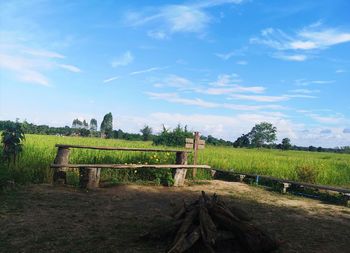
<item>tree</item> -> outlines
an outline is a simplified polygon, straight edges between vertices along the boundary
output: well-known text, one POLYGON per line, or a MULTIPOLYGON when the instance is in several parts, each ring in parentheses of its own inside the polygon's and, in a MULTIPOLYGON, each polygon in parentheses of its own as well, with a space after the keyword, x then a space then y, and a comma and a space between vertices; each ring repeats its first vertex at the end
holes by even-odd
POLYGON ((78 119, 74 119, 72 124, 72 128, 76 128, 74 129, 78 128, 82 128, 83 124, 83 122, 82 122, 78 119))
POLYGON ((242 134, 242 136, 238 137, 236 141, 233 144, 234 147, 248 147, 250 146, 250 142, 249 138, 247 134, 242 134))
POLYGON ((82 123, 84 129, 88 130, 89 126, 85 119, 84 119, 82 123))
POLYGON ((266 143, 273 143, 276 139, 276 135, 277 129, 270 123, 266 122, 262 122, 260 123, 255 125, 252 129, 248 134, 250 140, 253 147, 261 147, 266 143))
POLYGON ((146 125, 145 125, 143 129, 140 129, 140 131, 142 134, 143 140, 146 141, 147 141, 152 139, 152 130, 153 132, 152 128, 146 125))
POLYGON ((10 126, 7 127, 2 133, 3 154, 3 158, 8 162, 8 165, 13 159, 13 163, 16 163, 16 161, 19 155, 22 150, 22 142, 25 138, 25 136, 20 123, 16 122, 14 125, 10 126))
POLYGON ((283 150, 288 150, 292 147, 291 142, 289 138, 284 138, 283 140, 282 138, 281 147, 283 150))
POLYGON ((90 131, 97 131, 97 120, 93 118, 90 120, 90 131))
POLYGON ((111 112, 109 112, 109 113, 105 115, 102 122, 100 127, 101 133, 102 134, 103 134, 108 138, 112 138, 113 132, 113 117, 111 112))

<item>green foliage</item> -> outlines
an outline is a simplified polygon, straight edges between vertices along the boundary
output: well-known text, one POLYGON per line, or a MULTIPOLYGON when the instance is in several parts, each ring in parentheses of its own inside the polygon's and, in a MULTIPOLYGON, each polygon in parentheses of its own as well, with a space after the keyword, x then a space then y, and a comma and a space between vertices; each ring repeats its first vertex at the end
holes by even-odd
POLYGON ((10 126, 3 131, 1 135, 2 135, 3 152, 2 153, 4 160, 6 160, 9 165, 11 161, 12 160, 14 164, 15 164, 19 155, 22 150, 22 142, 25 138, 25 136, 21 126, 21 124, 17 123, 13 126, 10 126))
POLYGON ((152 130, 153 132, 152 128, 146 125, 145 124, 144 128, 140 129, 141 134, 142 132, 142 137, 144 141, 148 141, 152 139, 152 130))
POLYGON ((154 145, 175 146, 179 146, 183 147, 185 144, 185 138, 192 138, 193 136, 192 132, 187 131, 187 126, 183 127, 179 124, 176 128, 172 130, 166 129, 164 125, 163 126, 163 130, 159 135, 154 137, 153 141, 154 145))
POLYGON ((302 182, 311 183, 316 183, 318 174, 316 170, 310 166, 308 165, 304 165, 296 167, 296 172, 298 181, 302 182))
POLYGON ((287 150, 291 149, 292 145, 291 146, 291 142, 289 138, 284 138, 283 140, 282 138, 281 147, 283 150, 287 150))
POLYGON ((248 147, 250 146, 250 142, 249 138, 247 134, 243 134, 242 136, 238 137, 236 141, 233 144, 234 147, 248 147))
POLYGON ((113 134, 113 117, 111 112, 107 114, 104 117, 100 127, 101 133, 102 133, 108 138, 112 138, 113 134))
POLYGON ((266 143, 271 143, 275 141, 276 139, 276 135, 277 129, 270 123, 266 122, 262 122, 260 123, 255 125, 252 129, 248 134, 249 137, 251 141, 251 145, 254 147, 261 147, 266 143))
POLYGON ((90 131, 97 131, 97 120, 93 118, 90 120, 90 131))

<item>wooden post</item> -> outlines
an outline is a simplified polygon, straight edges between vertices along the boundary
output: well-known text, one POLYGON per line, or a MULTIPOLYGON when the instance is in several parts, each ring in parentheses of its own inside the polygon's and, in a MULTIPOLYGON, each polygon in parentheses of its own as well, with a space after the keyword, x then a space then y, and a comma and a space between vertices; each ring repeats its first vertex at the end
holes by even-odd
POLYGON ((84 189, 94 189, 99 187, 100 177, 100 168, 79 168, 79 173, 80 177, 79 182, 79 186, 84 189))
MULTIPOLYGON (((174 176, 174 186, 183 186, 184 184, 187 171, 187 169, 176 169, 174 176)), ((176 164, 186 165, 187 163, 187 153, 185 152, 176 152, 176 164)))
POLYGON ((285 193, 287 192, 287 189, 292 185, 289 183, 283 183, 283 188, 282 192, 285 193))
MULTIPOLYGON (((69 162, 69 155, 70 151, 69 148, 63 147, 59 147, 57 153, 56 157, 54 161, 55 164, 68 164, 69 162)), ((54 184, 66 184, 66 168, 62 168, 57 168, 54 170, 53 179, 54 184)))
MULTIPOLYGON (((195 132, 194 139, 194 165, 197 165, 198 155, 198 148, 200 137, 199 132, 195 132)), ((197 169, 198 168, 194 168, 192 172, 193 173, 192 175, 194 179, 196 177, 197 169)))

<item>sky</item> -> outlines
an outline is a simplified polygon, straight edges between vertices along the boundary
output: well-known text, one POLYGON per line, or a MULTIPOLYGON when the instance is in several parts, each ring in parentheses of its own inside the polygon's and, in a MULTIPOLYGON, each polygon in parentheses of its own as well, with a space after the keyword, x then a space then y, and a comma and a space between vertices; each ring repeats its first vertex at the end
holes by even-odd
POLYGON ((163 125, 172 128, 179 123, 202 133, 233 141, 241 135, 248 132, 255 124, 266 121, 276 125, 278 141, 288 136, 295 145, 332 147, 350 145, 350 14, 350 0, 300 0, 286 1, 268 0, 136 1, 56 1, 35 0, 13 1, 2 0, 0 4, 0 120, 26 120, 33 123, 54 126, 71 125, 74 118, 89 120, 96 117, 99 125, 105 113, 112 112, 114 119, 114 128, 129 132, 137 132, 146 124, 152 127, 156 133, 163 125))

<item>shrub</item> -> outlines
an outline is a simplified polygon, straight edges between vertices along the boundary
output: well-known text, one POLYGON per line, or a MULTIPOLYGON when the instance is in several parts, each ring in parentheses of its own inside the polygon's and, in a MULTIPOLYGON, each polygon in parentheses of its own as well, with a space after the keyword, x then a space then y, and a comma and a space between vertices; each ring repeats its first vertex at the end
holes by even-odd
POLYGON ((313 183, 315 183, 317 179, 317 171, 313 168, 307 165, 304 165, 296 167, 296 171, 298 180, 302 182, 313 183))
POLYGON ((22 142, 25 138, 25 136, 21 126, 21 124, 17 123, 15 124, 7 127, 2 133, 3 155, 4 160, 7 161, 8 165, 10 164, 11 160, 12 160, 14 164, 15 164, 21 151, 22 151, 22 142))
POLYGON ((193 133, 187 130, 187 126, 183 127, 182 128, 179 124, 176 128, 171 131, 163 126, 163 130, 159 135, 154 137, 153 142, 154 145, 176 146, 184 146, 185 144, 185 138, 193 138, 193 133))

